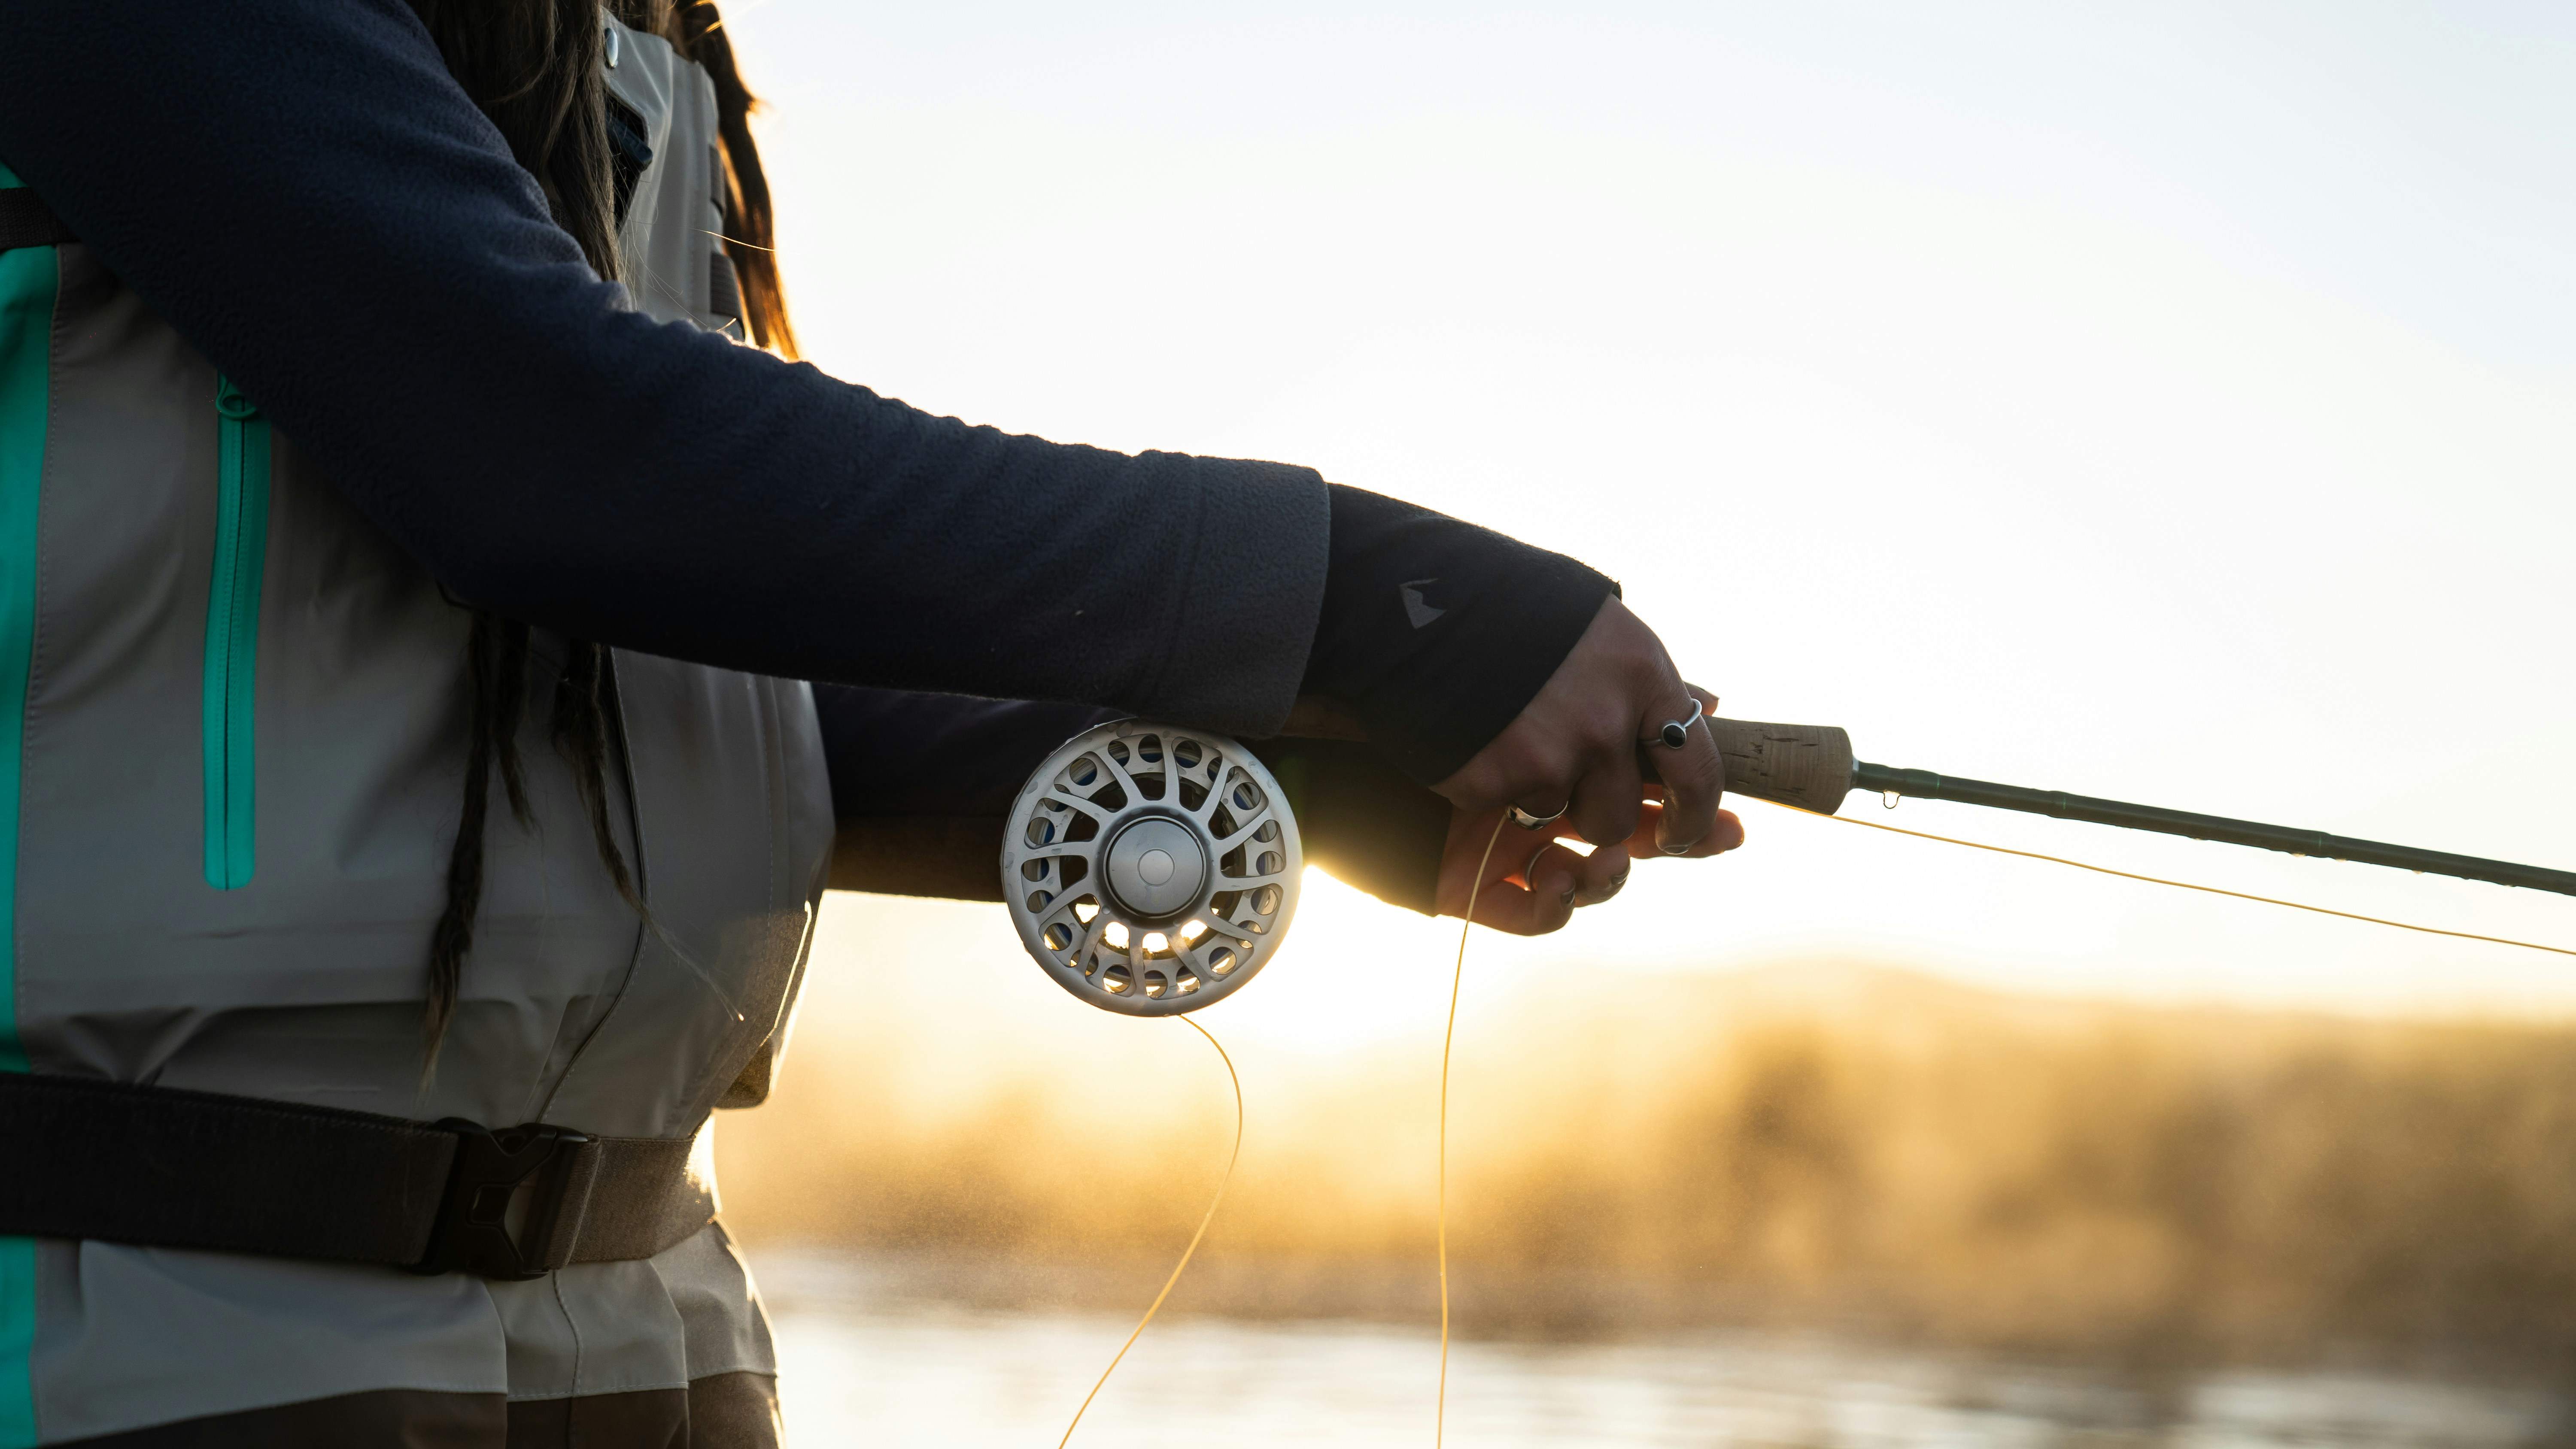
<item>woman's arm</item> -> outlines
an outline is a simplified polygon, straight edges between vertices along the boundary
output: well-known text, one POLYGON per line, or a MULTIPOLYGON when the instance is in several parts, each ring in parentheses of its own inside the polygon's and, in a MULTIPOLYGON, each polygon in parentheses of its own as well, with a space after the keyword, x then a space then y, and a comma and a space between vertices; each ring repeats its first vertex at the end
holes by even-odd
MULTIPOLYGON (((819 685, 815 695, 839 827, 832 884, 840 889, 978 900, 999 900, 998 866, 1003 820, 1031 773, 1059 744, 1120 712, 1089 707, 819 685)), ((1252 746, 1288 792, 1310 861, 1379 898, 1429 914, 1438 907, 1440 869, 1453 811, 1446 799, 1407 778, 1377 750, 1347 741, 1276 738, 1252 746)))
MULTIPOLYGON (((821 680, 1102 704, 1256 736, 1278 728, 1304 679, 1349 698, 1406 772, 1470 811, 1516 800, 1542 812, 1567 802, 1590 839, 1624 839, 1638 818, 1637 735, 1688 702, 1663 647, 1578 564, 1438 516, 1328 490, 1312 472, 1282 465, 1069 447, 940 418, 679 324, 653 324, 594 274, 401 0, 19 0, 0 11, 0 155, 126 283, 255 399, 372 519, 455 592, 495 612, 592 639, 724 666, 821 680)), ((1660 823, 1668 849, 1716 838, 1717 763, 1704 735, 1662 769, 1674 796, 1660 823)))
POLYGON ((508 616, 651 652, 782 675, 1100 702, 1246 731, 1274 726, 1293 698, 1322 596, 1328 532, 1325 487, 1311 471, 1272 464, 1068 447, 932 416, 801 366, 627 310, 620 289, 597 279, 401 0, 37 0, 0 11, 0 156, 153 307, 261 405, 365 512, 459 595, 508 616))

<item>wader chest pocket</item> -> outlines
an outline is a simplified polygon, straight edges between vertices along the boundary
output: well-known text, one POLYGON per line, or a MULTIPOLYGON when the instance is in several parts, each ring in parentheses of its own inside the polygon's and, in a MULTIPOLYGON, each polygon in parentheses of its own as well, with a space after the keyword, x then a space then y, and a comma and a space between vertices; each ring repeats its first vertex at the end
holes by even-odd
POLYGON ((254 872, 255 733, 256 661, 272 470, 270 425, 230 380, 219 377, 216 402, 218 438, 218 508, 204 647, 203 693, 204 873, 211 887, 228 890, 246 886, 254 872))

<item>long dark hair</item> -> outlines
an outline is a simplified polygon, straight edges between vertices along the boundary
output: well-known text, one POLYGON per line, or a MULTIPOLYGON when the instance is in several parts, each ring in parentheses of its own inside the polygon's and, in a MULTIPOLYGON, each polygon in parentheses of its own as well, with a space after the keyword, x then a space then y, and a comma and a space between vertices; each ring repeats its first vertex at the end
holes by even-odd
MULTIPOLYGON (((620 277, 600 0, 410 0, 456 79, 501 132, 521 165, 539 182, 552 214, 603 279, 620 277)), ((445 903, 431 934, 425 1034, 432 1063, 455 1010, 482 894, 492 775, 497 771, 511 815, 524 827, 532 821, 517 736, 530 693, 531 626, 476 609, 467 643, 471 701, 463 803, 448 868, 445 903)), ((725 171, 724 245, 739 278, 746 328, 756 344, 790 357, 797 354, 776 266, 770 192, 748 121, 757 101, 744 85, 713 0, 611 0, 607 10, 633 29, 661 36, 708 71, 715 91, 725 171)), ((569 639, 552 688, 550 738, 573 772, 599 855, 621 897, 640 914, 645 910, 611 825, 607 771, 613 748, 614 679, 605 645, 569 639)))

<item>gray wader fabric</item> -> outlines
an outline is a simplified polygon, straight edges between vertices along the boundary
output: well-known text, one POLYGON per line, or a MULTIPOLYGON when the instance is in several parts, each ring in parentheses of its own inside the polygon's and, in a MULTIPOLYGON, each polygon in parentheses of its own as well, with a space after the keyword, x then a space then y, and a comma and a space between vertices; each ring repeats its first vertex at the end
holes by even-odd
MULTIPOLYGON (((542 701, 562 644, 539 635, 534 716, 522 733, 535 828, 494 809, 476 945, 434 1079, 421 1082, 426 940, 441 905, 467 746, 466 614, 88 252, 78 244, 0 252, 0 746, 0 808, 14 804, 14 919, 0 935, 0 1069, 198 1089, 430 1120, 544 1121, 604 1136, 697 1139, 703 1166, 711 1110, 763 1095, 821 893, 833 822, 807 687, 619 651, 614 660, 625 761, 612 817, 661 930, 646 931, 599 863, 572 775, 546 740, 542 701)), ((579 1265, 527 1282, 79 1241, 0 1239, 0 1447, 78 1442, 518 1444, 603 1432, 618 1443, 771 1443, 769 1423, 774 1358, 751 1278, 718 1224, 649 1259, 579 1265), (708 1384, 734 1384, 700 1429, 634 1437, 608 1426, 647 1403, 664 1426, 708 1384)), ((714 248, 721 223, 710 82, 657 38, 622 32, 610 90, 641 119, 652 150, 622 230, 636 306, 663 321, 725 328, 714 248)))

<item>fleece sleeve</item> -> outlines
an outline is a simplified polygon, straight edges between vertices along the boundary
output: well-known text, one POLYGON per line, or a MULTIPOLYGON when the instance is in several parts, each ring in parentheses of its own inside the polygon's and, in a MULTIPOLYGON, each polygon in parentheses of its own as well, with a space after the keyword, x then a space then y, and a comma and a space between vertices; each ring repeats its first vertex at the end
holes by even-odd
POLYGON ((1329 547, 1327 488, 1312 471, 1275 464, 1063 445, 944 418, 678 323, 655 324, 592 271, 402 0, 18 0, 0 9, 0 157, 129 285, 316 459, 358 508, 462 598, 505 615, 601 642, 772 675, 1114 706, 1250 734, 1276 727, 1293 701, 1317 620, 1329 547))

